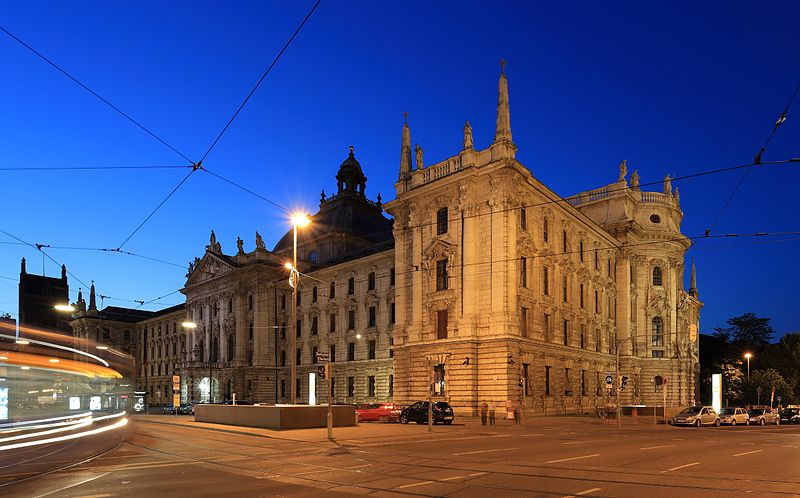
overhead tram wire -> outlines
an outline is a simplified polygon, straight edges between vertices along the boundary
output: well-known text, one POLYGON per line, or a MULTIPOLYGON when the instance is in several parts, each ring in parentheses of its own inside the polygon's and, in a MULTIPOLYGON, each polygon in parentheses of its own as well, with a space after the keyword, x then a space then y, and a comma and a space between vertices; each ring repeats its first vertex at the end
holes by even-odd
MULTIPOLYGON (((42 254, 48 259, 55 264, 60 267, 65 265, 57 261, 48 254, 43 250, 44 245, 40 244, 32 244, 4 230, 0 229, 0 233, 2 233, 38 251, 42 254)), ((90 288, 87 284, 71 272, 66 269, 66 273, 87 288, 90 288)))
POLYGON ((775 123, 764 144, 755 156, 752 164, 750 164, 728 197, 717 215, 707 230, 707 234, 711 232, 726 210, 749 174, 753 166, 770 163, 762 161, 762 158, 778 129, 786 120, 787 114, 800 90, 800 85, 798 85, 784 110, 775 123))
POLYGON ((112 109, 162 144, 191 164, 196 164, 191 159, 171 145, 155 133, 143 125, 139 122, 93 90, 64 69, 2 26, 0 24, 0 30, 48 64, 112 109))
POLYGON ((204 166, 201 166, 200 169, 213 176, 260 199, 282 210, 288 214, 292 214, 292 212, 287 208, 243 186, 216 173, 209 170, 204 166))
POLYGON ((164 169, 181 169, 192 168, 192 165, 146 165, 144 166, 74 166, 52 167, 0 167, 0 171, 6 171, 10 172, 19 171, 33 172, 40 171, 44 172, 61 171, 90 171, 113 170, 141 170, 164 169))
POLYGON ((306 16, 287 41, 264 72, 258 81, 211 144, 205 153, 197 164, 201 164, 207 157, 233 122, 264 80, 303 27, 320 4, 322 0, 317 0, 306 16))

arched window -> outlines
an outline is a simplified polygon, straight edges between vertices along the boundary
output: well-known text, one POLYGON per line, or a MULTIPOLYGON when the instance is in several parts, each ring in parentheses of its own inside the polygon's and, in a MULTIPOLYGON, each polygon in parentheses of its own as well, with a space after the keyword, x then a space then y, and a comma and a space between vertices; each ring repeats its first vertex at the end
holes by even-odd
POLYGON ((209 359, 210 362, 215 362, 219 361, 219 342, 216 337, 212 339, 211 344, 209 359))
POLYGON ((652 273, 652 284, 655 286, 662 286, 663 284, 662 273, 661 267, 657 266, 653 268, 652 273))
POLYGON ((233 361, 234 357, 235 349, 234 335, 230 334, 228 337, 227 345, 228 355, 228 362, 233 361))
POLYGON ((653 318, 651 323, 652 327, 652 346, 664 346, 663 333, 663 321, 661 317, 657 316, 653 318))

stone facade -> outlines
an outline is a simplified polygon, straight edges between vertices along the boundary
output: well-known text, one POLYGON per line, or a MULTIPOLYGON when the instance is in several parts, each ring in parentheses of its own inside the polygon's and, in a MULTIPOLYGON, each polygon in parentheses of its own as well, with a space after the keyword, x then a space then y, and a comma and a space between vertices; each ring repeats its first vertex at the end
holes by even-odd
POLYGON ((677 192, 672 192, 667 178, 664 193, 639 191, 638 176, 629 187, 623 170, 617 183, 564 200, 537 180, 517 159, 510 126, 506 75, 500 76, 495 139, 487 149, 475 150, 470 125, 465 126, 464 147, 458 154, 426 167, 421 164, 421 149, 417 146, 417 168, 412 170, 409 124, 403 126, 400 168, 396 199, 386 204, 386 211, 394 216, 395 266, 404 270, 397 273, 395 344, 395 401, 405 405, 434 393, 434 398, 449 401, 457 413, 474 414, 481 400, 522 401, 526 411, 540 414, 584 411, 606 401, 605 376, 616 372, 616 350, 620 344, 621 374, 627 384, 620 397, 623 403, 663 404, 663 379, 667 378, 668 404, 683 405, 694 402, 698 376, 697 331, 701 302, 683 290, 683 256, 691 242, 680 234, 681 214, 677 192))

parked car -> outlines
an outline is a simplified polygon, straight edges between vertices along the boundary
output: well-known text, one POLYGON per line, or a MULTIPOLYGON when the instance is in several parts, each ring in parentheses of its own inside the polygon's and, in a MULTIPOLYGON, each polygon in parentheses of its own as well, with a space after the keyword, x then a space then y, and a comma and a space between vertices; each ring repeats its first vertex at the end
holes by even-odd
POLYGON ((673 425, 692 425, 700 428, 703 425, 709 425, 720 426, 720 419, 713 407, 707 406, 693 406, 685 409, 675 416, 672 421, 673 425))
POLYGON ((723 424, 729 424, 733 426, 740 425, 749 425, 749 417, 746 410, 744 408, 730 407, 726 407, 721 409, 719 413, 720 423, 723 424))
POLYGON ((171 405, 167 405, 162 407, 162 414, 174 414, 175 412, 175 408, 171 405))
POLYGON ((780 418, 778 414, 770 408, 753 408, 748 411, 751 426, 753 424, 764 426, 768 424, 773 424, 780 425, 780 418))
POLYGON ((388 422, 394 422, 399 420, 401 409, 397 406, 391 403, 365 403, 357 406, 356 411, 359 422, 373 421, 388 422))
POLYGON ((194 415, 194 404, 192 403, 182 403, 178 408, 178 414, 185 415, 194 415))
MULTIPOLYGON (((399 422, 406 424, 412 421, 420 424, 427 423, 428 419, 428 415, 429 401, 419 401, 411 405, 402 409, 399 416, 399 422)), ((433 423, 437 423, 452 424, 454 417, 453 410, 447 402, 434 402, 432 408, 432 413, 433 423)))
POLYGON ((780 417, 780 424, 800 424, 800 408, 786 408, 781 412, 780 417))

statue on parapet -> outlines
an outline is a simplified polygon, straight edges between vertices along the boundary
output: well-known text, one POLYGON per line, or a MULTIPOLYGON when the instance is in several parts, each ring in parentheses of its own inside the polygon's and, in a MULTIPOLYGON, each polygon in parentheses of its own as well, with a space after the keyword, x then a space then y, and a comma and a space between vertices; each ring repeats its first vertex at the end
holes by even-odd
POLYGON ((424 168, 423 157, 423 149, 418 145, 420 144, 416 144, 415 147, 415 156, 417 169, 419 170, 424 168))
POLYGON ((669 174, 667 174, 664 179, 664 194, 671 195, 672 193, 672 184, 671 186, 672 179, 669 174))
POLYGON ((243 245, 243 240, 239 237, 237 235, 237 244, 238 254, 244 254, 243 245))
POLYGON ((638 171, 636 170, 635 169, 631 175, 631 180, 630 185, 631 189, 636 190, 640 189, 639 188, 639 178, 638 171))
POLYGON ((626 160, 622 160, 622 161, 619 166, 619 176, 617 181, 620 182, 626 182, 627 168, 626 160))
POLYGON ((214 230, 212 229, 210 236, 210 243, 206 246, 206 250, 210 252, 215 252, 213 253, 221 254, 221 244, 217 240, 214 230))
POLYGON ((464 150, 470 149, 474 148, 472 128, 468 120, 464 127, 464 150))
POLYGON ((265 245, 263 239, 260 234, 256 231, 256 238, 255 242, 256 246, 256 249, 265 249, 265 245))

